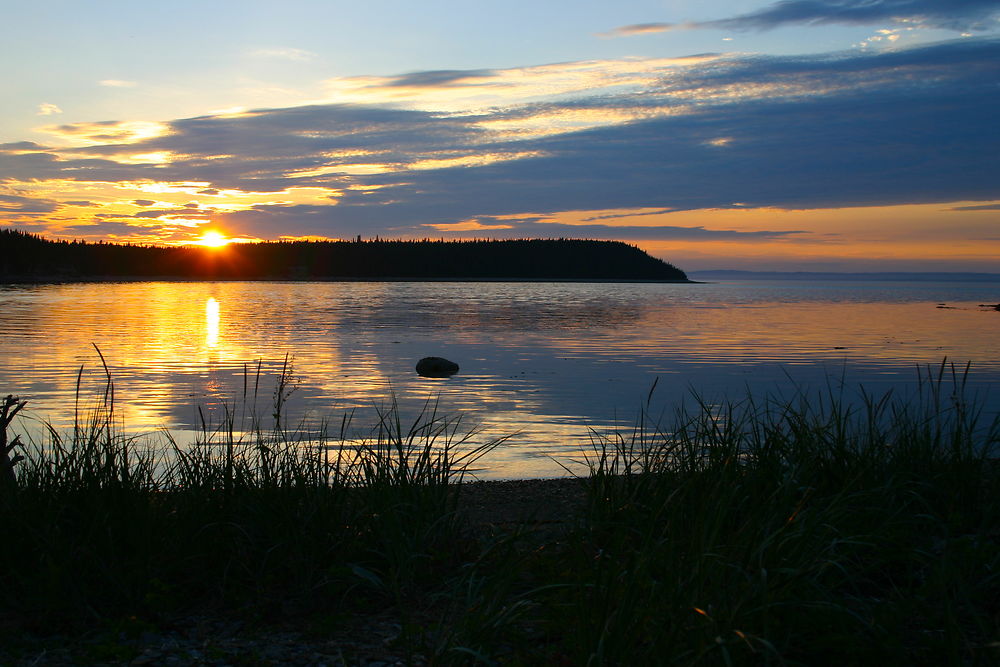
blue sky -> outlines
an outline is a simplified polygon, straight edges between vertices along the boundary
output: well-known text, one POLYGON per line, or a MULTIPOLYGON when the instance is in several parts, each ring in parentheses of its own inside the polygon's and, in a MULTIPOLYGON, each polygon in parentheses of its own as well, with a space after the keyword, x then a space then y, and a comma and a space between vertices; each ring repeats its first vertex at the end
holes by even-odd
POLYGON ((32 3, 5 9, 5 106, 0 112, 0 224, 55 237, 165 243, 193 242, 210 228, 241 239, 380 237, 581 237, 626 239, 684 268, 1000 271, 1000 138, 994 119, 1000 96, 1000 0, 838 0, 582 3, 318 2, 32 3))

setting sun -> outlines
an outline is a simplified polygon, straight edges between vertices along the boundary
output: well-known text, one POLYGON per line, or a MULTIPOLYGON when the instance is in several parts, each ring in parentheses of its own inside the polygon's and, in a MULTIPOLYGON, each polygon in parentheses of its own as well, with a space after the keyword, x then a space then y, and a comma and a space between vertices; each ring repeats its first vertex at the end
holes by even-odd
POLYGON ((219 248, 227 245, 232 241, 219 231, 212 230, 204 232, 201 238, 194 242, 198 245, 215 248, 219 248))

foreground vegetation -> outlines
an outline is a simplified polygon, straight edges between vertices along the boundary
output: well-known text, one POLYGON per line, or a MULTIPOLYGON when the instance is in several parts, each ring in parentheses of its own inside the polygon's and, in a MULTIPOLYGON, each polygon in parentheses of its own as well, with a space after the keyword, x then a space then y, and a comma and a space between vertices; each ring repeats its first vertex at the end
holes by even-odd
MULTIPOLYGON (((407 427, 390 408, 366 436, 345 441, 346 422, 334 432, 291 430, 282 421, 280 381, 271 425, 237 430, 235 414, 191 448, 127 437, 114 429, 113 392, 73 432, 25 447, 14 480, 1 490, 5 567, 0 572, 0 614, 8 631, 0 643, 0 663, 39 649, 39 638, 57 631, 112 638, 79 651, 76 661, 127 662, 137 654, 122 628, 160 628, 195 614, 240 618, 255 633, 291 626, 311 638, 369 632, 387 617, 396 629, 387 646, 404 662, 443 664, 990 664, 1000 659, 1000 482, 991 452, 1000 442, 1000 430, 962 397, 963 374, 939 372, 922 379, 917 398, 869 397, 860 405, 846 402, 835 392, 786 400, 754 399, 681 408, 669 424, 644 418, 628 433, 595 434, 589 475, 579 480, 586 502, 558 531, 536 531, 531 524, 490 529, 463 519, 463 469, 502 441, 474 445, 457 423, 437 417, 431 406, 407 427)), ((339 659, 348 664, 364 663, 348 642, 339 659)), ((262 664, 267 659, 244 655, 242 664, 262 664)))

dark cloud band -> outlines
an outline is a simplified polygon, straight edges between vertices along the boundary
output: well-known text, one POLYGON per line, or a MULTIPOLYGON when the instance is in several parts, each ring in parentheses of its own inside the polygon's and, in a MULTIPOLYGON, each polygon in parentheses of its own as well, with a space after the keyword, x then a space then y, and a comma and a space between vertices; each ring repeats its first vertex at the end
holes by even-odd
MULTIPOLYGON (((511 226, 526 233, 567 235, 567 228, 544 222, 544 216, 562 211, 683 210, 743 207, 818 208, 1000 200, 1000 133, 996 132, 995 110, 1000 107, 1000 41, 969 39, 901 51, 802 57, 730 56, 667 66, 644 87, 465 114, 350 105, 318 105, 176 120, 164 135, 132 143, 109 143, 76 152, 23 143, 0 146, 0 178, 20 182, 66 181, 194 183, 207 198, 229 191, 272 193, 298 187, 329 193, 329 204, 262 206, 240 213, 212 213, 209 206, 153 209, 134 214, 134 219, 213 216, 239 232, 269 238, 286 235, 422 235, 430 225, 447 225, 479 218, 535 217, 511 226), (548 120, 580 116, 608 119, 576 131, 532 132, 548 120), (118 158, 160 152, 174 156, 167 163, 145 164, 118 158), (524 132, 490 130, 492 123, 524 132)), ((650 234, 644 238, 710 238, 711 230, 595 225, 572 230, 594 235, 650 234)), ((13 213, 53 211, 56 203, 19 194, 0 199, 0 209, 13 213)), ((444 86, 463 77, 455 73, 405 76, 444 86)), ((134 200, 137 206, 152 206, 153 200, 134 200)), ((768 238, 792 238, 779 230, 768 238)))

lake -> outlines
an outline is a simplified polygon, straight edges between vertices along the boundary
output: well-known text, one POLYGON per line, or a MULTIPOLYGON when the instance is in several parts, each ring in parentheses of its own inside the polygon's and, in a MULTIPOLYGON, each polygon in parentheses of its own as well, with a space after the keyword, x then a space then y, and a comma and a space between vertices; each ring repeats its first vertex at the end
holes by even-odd
MULTIPOLYGON (((351 410, 358 429, 374 423, 376 407, 397 399, 405 420, 414 417, 427 401, 437 401, 440 412, 482 427, 478 439, 514 434, 485 461, 484 478, 523 478, 561 475, 589 450, 590 433, 631 426, 656 380, 650 411, 667 414, 696 392, 711 404, 751 393, 791 395, 795 385, 810 393, 840 386, 852 397, 861 383, 871 392, 912 390, 919 368, 939 365, 943 359, 973 366, 968 391, 979 395, 989 417, 997 413, 1000 401, 1000 313, 978 306, 1000 301, 1000 283, 957 283, 734 281, 706 284, 481 282, 140 282, 0 286, 1 351, 0 392, 27 398, 29 416, 63 429, 72 425, 78 371, 83 366, 82 395, 88 405, 98 398, 104 379, 98 346, 115 381, 117 414, 128 432, 147 433, 167 428, 179 442, 192 442, 202 418, 220 424, 226 407, 241 403, 247 381, 253 386, 260 363, 259 399, 264 413, 287 354, 294 379, 287 415, 312 426, 323 418, 338 423, 351 410), (418 358, 434 355, 456 360, 462 371, 448 379, 422 379, 413 370, 418 358)), ((37 433, 37 421, 21 427, 37 433)))

